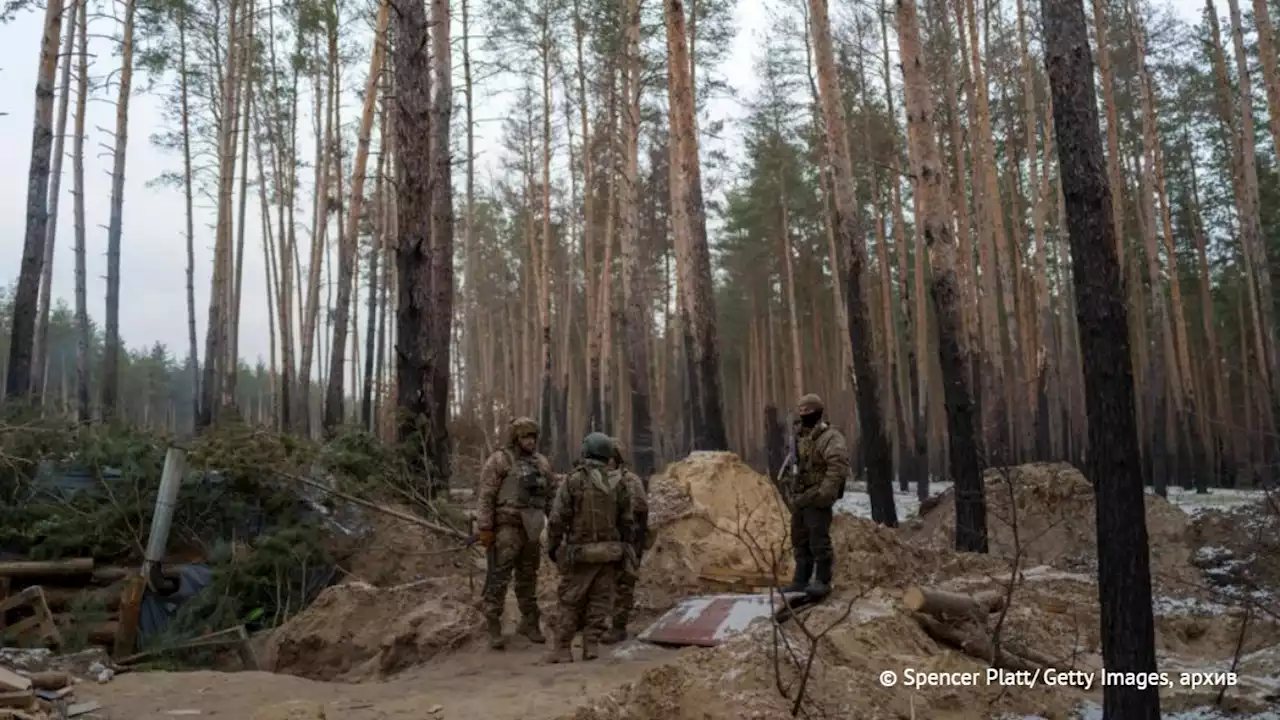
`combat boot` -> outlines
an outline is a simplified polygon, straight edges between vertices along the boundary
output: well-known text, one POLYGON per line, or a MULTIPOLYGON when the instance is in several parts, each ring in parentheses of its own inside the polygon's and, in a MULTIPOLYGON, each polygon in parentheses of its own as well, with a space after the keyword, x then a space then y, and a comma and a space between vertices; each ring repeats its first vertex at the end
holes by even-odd
POLYGON ((572 663, 573 659, 570 646, 558 640, 548 651, 544 657, 544 662, 549 664, 572 663))
POLYGON ((490 617, 486 621, 489 649, 500 650, 505 647, 506 640, 502 633, 502 626, 500 618, 496 618, 490 617))
POLYGON ((599 657, 596 647, 596 640, 593 638, 588 638, 584 635, 582 642, 582 658, 584 661, 588 661, 596 659, 599 657))
POLYGON ((545 643, 546 639, 539 627, 539 617, 535 614, 530 615, 523 615, 516 632, 524 636, 534 643, 539 644, 545 643))
POLYGON ((813 570, 813 561, 807 558, 797 558, 795 570, 792 583, 782 588, 782 593, 795 593, 806 592, 813 570))
POLYGON ((806 594, 815 599, 822 599, 831 593, 832 567, 832 558, 828 557, 818 561, 816 565, 816 576, 813 582, 809 584, 805 590, 806 594))
POLYGON ((625 640, 627 636, 626 628, 626 624, 624 620, 618 618, 613 621, 612 627, 601 636, 601 643, 608 645, 619 643, 625 640))

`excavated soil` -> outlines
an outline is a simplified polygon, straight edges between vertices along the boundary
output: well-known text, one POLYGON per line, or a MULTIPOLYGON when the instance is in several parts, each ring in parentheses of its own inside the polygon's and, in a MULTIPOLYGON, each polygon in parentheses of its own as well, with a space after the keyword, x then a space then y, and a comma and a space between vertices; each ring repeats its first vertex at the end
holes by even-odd
POLYGON ((275 631, 268 640, 260 661, 263 669, 318 680, 356 680, 390 674, 410 666, 430 661, 434 657, 468 643, 482 626, 483 619, 455 576, 382 589, 358 582, 338 585, 326 589, 312 605, 275 631))
MULTIPOLYGON (((466 548, 457 538, 440 536, 387 514, 369 512, 367 516, 370 532, 353 547, 344 548, 342 568, 349 577, 378 587, 389 587, 442 576, 466 574, 474 563, 474 553, 466 548)), ((390 506, 402 512, 412 513, 412 509, 402 506, 390 506)))
POLYGON ((1275 501, 1264 498, 1256 503, 1227 510, 1209 510, 1201 512, 1191 524, 1188 539, 1189 546, 1196 549, 1193 560, 1214 585, 1229 589, 1241 588, 1259 600, 1269 600, 1276 611, 1280 611, 1280 603, 1276 600, 1280 592, 1280 508, 1275 501))
MULTIPOLYGON (((1036 463, 1007 468, 988 469, 984 478, 990 553, 1009 559, 1020 553, 1022 566, 1048 565, 1065 570, 1092 571, 1096 568, 1096 524, 1093 487, 1075 467, 1064 463, 1036 463)), ((1190 522, 1186 514, 1158 496, 1147 494, 1146 499, 1147 530, 1150 542, 1153 580, 1159 585, 1193 586, 1202 583, 1202 575, 1192 563, 1187 539, 1190 522)), ((923 514, 905 526, 913 543, 940 549, 952 547, 955 518, 955 491, 949 488, 923 514)))

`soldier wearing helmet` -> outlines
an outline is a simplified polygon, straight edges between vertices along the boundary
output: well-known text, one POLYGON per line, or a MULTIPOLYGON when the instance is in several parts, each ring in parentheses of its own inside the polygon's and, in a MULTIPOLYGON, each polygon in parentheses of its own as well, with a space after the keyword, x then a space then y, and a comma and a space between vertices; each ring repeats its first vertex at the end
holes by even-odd
POLYGON ((479 543, 487 549, 487 570, 483 601, 490 647, 498 650, 505 646, 501 620, 509 583, 513 575, 521 619, 517 632, 535 643, 546 642, 540 629, 536 584, 541 558, 540 538, 547 510, 559 479, 552 471, 549 461, 535 450, 540 427, 532 419, 521 417, 511 421, 507 446, 492 453, 482 469, 478 498, 477 526, 479 543))
POLYGON ((790 592, 803 592, 816 597, 824 597, 830 593, 833 569, 833 554, 830 532, 834 503, 841 496, 850 471, 849 454, 844 436, 823 419, 824 405, 816 394, 805 394, 797 403, 797 413, 795 451, 796 475, 792 500, 791 533, 795 566, 793 582, 783 590, 790 592))
POLYGON ((610 462, 617 457, 616 445, 609 436, 594 431, 584 439, 582 459, 558 487, 548 520, 548 554, 561 572, 557 594, 559 608, 554 643, 546 659, 551 663, 572 662, 571 645, 575 633, 582 632, 582 660, 598 658, 596 647, 611 612, 617 573, 629 559, 633 530, 633 507, 628 485, 618 473, 611 472, 610 462))
POLYGON ((641 478, 628 468, 625 459, 625 444, 616 436, 613 440, 615 448, 615 457, 612 464, 613 470, 627 486, 631 496, 634 528, 631 549, 634 556, 634 563, 624 563, 618 574, 611 626, 602 637, 602 643, 613 644, 626 639, 628 621, 634 605, 635 591, 640 563, 647 543, 648 506, 646 489, 641 478))

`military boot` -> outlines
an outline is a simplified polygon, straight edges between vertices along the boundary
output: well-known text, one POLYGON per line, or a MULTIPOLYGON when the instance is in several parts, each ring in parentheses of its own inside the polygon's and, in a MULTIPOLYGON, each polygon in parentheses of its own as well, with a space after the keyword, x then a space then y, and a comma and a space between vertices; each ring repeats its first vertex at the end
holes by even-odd
POLYGON ((532 642, 538 644, 545 643, 546 639, 539 627, 539 619, 537 614, 523 615, 520 623, 516 630, 517 634, 523 635, 532 642))
POLYGON ((605 632, 601 637, 601 643, 608 645, 619 643, 625 640, 627 636, 626 627, 626 621, 621 618, 615 618, 610 629, 605 632))
POLYGON ((787 593, 793 593, 806 592, 813 570, 813 565, 812 560, 805 558, 796 558, 796 565, 792 583, 782 588, 782 592, 787 593))
POLYGON ((822 599, 831 593, 832 567, 832 558, 828 557, 818 561, 816 565, 816 576, 813 582, 809 584, 805 590, 806 594, 815 599, 822 599))
POLYGON ((556 641, 548 651, 544 657, 544 662, 550 664, 571 663, 573 660, 570 645, 557 637, 556 641))
POLYGON ((596 638, 589 638, 584 635, 582 642, 582 660, 587 661, 597 659, 599 655, 596 648, 596 638))
POLYGON ((500 618, 490 617, 486 621, 489 648, 495 650, 504 649, 506 641, 502 631, 502 626, 500 618))

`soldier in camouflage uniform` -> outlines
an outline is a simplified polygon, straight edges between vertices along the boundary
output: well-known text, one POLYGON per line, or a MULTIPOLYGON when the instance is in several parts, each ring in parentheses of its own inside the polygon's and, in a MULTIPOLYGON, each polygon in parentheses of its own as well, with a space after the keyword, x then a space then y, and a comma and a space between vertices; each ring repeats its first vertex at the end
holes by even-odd
POLYGON ((559 605, 554 645, 546 659, 550 663, 572 662, 570 647, 576 632, 583 632, 582 659, 588 661, 597 657, 596 644, 612 611, 617 572, 629 559, 633 527, 633 511, 630 493, 620 474, 610 472, 609 462, 616 456, 614 442, 603 433, 592 433, 584 439, 582 460, 558 487, 548 521, 548 554, 561 572, 558 590, 559 605))
POLYGON ((841 496, 850 470, 849 452, 843 435, 823 420, 823 403, 817 395, 807 394, 800 399, 797 410, 795 453, 796 473, 789 493, 791 500, 791 534, 795 564, 795 573, 792 584, 783 589, 787 592, 803 592, 816 597, 824 597, 830 593, 833 569, 833 554, 830 532, 834 503, 841 496))
POLYGON ((635 591, 640 564, 647 542, 648 505, 646 488, 642 479, 626 466, 624 443, 619 439, 613 437, 616 455, 612 464, 613 472, 617 473, 626 484, 631 495, 633 523, 633 536, 631 546, 634 557, 634 567, 628 562, 619 570, 611 627, 602 637, 602 643, 613 644, 626 639, 626 628, 634 605, 635 591))
POLYGON ((490 648, 499 650, 505 646, 501 618, 511 577, 515 577, 515 591, 522 618, 517 631, 536 643, 546 642, 540 629, 536 584, 541 558, 540 538, 545 519, 545 513, 558 481, 547 459, 535 450, 540 427, 531 419, 522 417, 511 421, 508 445, 494 452, 483 466, 480 483, 477 519, 478 540, 487 550, 487 572, 483 595, 483 609, 486 619, 490 648))

